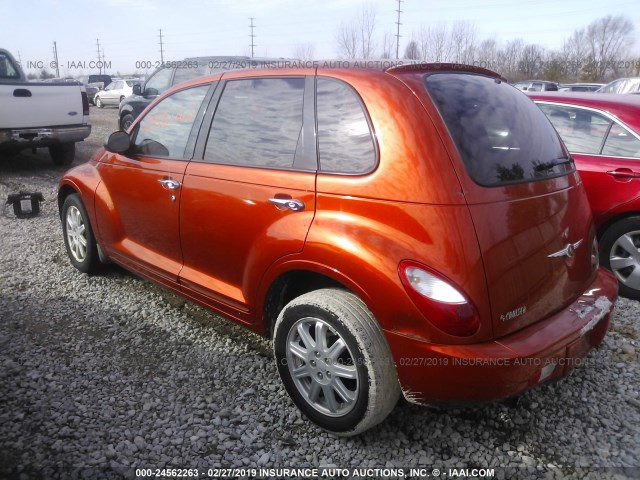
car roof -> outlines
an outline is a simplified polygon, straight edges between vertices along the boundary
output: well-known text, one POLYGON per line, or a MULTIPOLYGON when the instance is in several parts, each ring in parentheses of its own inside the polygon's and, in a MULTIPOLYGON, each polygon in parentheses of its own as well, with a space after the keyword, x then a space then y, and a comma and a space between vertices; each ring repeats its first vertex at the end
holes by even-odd
POLYGON ((531 92, 533 93, 526 93, 533 101, 546 101, 573 105, 593 108, 604 111, 618 118, 628 125, 632 127, 640 134, 640 96, 636 95, 615 94, 586 92, 531 92))

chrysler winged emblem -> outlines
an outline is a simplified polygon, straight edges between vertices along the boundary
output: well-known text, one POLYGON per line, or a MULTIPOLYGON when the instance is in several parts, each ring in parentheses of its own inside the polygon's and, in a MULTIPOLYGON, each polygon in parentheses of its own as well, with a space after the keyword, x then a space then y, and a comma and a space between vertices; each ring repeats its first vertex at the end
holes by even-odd
POLYGON ((575 252, 575 249, 579 247, 582 243, 584 239, 581 239, 576 242, 572 244, 570 243, 568 244, 562 249, 547 256, 550 258, 560 257, 565 256, 569 258, 572 258, 575 252))

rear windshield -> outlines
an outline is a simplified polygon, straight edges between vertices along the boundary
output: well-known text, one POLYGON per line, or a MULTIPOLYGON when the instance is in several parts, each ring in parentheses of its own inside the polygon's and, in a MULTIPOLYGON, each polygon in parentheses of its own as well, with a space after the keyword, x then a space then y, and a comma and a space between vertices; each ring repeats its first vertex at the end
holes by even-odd
POLYGON ((468 172, 474 181, 485 186, 492 186, 541 180, 562 175, 574 170, 574 166, 551 124, 537 106, 518 90, 498 79, 473 74, 443 73, 427 75, 425 79, 426 87, 448 128, 468 172))

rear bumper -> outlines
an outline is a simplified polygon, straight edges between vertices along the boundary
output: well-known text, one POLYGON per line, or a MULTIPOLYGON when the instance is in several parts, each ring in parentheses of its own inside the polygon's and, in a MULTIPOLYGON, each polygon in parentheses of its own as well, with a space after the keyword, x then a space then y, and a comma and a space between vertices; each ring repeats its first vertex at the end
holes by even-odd
POLYGON ((17 149, 37 147, 44 147, 60 143, 68 143, 82 141, 90 135, 91 131, 91 125, 86 124, 84 125, 64 126, 45 128, 0 129, 0 149, 17 149))
POLYGON ((601 343, 607 330, 617 293, 617 282, 611 274, 600 268, 596 278, 583 295, 568 307, 545 319, 520 331, 497 340, 480 344, 464 345, 437 345, 428 343, 393 332, 385 331, 386 337, 392 350, 402 390, 406 399, 414 403, 467 402, 493 401, 516 395, 540 383, 566 376, 572 368, 584 362, 584 358, 593 347, 601 343))

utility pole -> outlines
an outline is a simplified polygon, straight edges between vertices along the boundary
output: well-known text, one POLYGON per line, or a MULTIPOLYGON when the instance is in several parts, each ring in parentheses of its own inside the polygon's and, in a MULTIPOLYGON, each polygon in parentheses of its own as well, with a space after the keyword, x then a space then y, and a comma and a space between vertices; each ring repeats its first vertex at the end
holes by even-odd
POLYGON ((56 41, 54 41, 53 44, 53 50, 54 58, 56 69, 56 77, 59 78, 60 78, 58 61, 57 46, 56 41))
POLYGON ((159 40, 161 59, 161 64, 164 64, 163 51, 162 29, 159 29, 159 40))
POLYGON ((255 25, 253 24, 254 18, 255 17, 250 17, 251 24, 250 25, 250 29, 251 33, 250 34, 251 42, 250 47, 251 45, 251 56, 253 59, 254 55, 254 48, 256 45, 254 44, 254 40, 255 36, 254 33, 254 29, 255 25))
POLYGON ((104 49, 103 47, 102 49, 102 53, 101 68, 101 72, 99 73, 102 73, 102 68, 104 65, 104 73, 106 74, 105 58, 104 49))
POLYGON ((400 34, 400 16, 402 12, 401 9, 401 4, 403 0, 398 0, 398 9, 396 10, 398 14, 397 21, 397 25, 396 44, 397 42, 396 49, 396 60, 400 59, 399 58, 399 43, 401 35, 400 34))
POLYGON ((99 69, 99 73, 102 74, 101 54, 100 44, 99 43, 99 39, 96 39, 97 46, 98 62, 99 69))
POLYGON ((20 51, 17 52, 18 58, 18 60, 21 67, 22 65, 22 63, 20 51))

